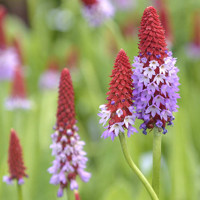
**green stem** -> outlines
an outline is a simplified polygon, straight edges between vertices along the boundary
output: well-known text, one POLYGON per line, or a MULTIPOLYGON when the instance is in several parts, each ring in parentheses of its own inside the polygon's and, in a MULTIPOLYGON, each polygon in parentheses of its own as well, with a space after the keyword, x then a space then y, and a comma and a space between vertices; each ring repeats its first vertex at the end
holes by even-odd
POLYGON ((131 157, 129 152, 128 151, 127 145, 124 133, 120 133, 119 136, 120 141, 123 152, 126 160, 128 164, 131 168, 136 174, 137 176, 143 184, 145 187, 147 191, 151 197, 152 200, 159 200, 157 196, 152 187, 148 181, 142 173, 137 167, 133 161, 131 157))
POLYGON ((67 187, 66 192, 66 199, 69 200, 70 200, 69 189, 67 187))
POLYGON ((153 170, 152 185, 158 197, 159 197, 159 193, 160 177, 160 172, 161 156, 161 145, 162 133, 158 131, 157 127, 154 131, 153 142, 153 170))
POLYGON ((18 200, 23 200, 22 190, 22 186, 21 185, 17 183, 17 187, 18 195, 18 200))

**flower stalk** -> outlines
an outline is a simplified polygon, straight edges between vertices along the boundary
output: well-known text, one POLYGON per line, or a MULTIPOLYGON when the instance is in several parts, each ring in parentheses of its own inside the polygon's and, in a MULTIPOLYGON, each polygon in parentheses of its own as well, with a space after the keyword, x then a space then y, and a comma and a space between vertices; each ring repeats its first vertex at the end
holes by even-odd
POLYGON ((17 190, 18 196, 18 200, 23 200, 22 189, 21 185, 17 183, 17 190))
POLYGON ((148 181, 142 173, 135 164, 132 159, 128 150, 126 141, 124 133, 120 133, 119 136, 120 142, 124 156, 128 164, 134 173, 136 173, 137 176, 145 187, 147 191, 151 197, 152 200, 159 200, 155 192, 152 187, 148 181))
POLYGON ((159 197, 159 193, 160 179, 160 173, 161 157, 161 145, 162 133, 156 128, 154 128, 153 145, 153 173, 152 182, 152 186, 158 197, 159 197))

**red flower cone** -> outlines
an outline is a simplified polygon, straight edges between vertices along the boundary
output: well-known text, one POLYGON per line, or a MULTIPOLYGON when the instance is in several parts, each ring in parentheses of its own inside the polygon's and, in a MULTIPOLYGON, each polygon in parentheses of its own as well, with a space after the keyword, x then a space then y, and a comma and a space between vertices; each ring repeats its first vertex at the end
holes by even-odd
POLYGON ((22 153, 22 147, 21 147, 19 139, 14 129, 11 129, 10 141, 9 146, 9 155, 8 160, 9 170, 10 176, 4 176, 3 181, 10 185, 15 178, 18 182, 18 184, 23 184, 24 182, 23 178, 28 176, 27 175, 25 172, 26 168, 24 165, 24 163, 22 153))
POLYGON ((158 64, 162 64, 164 63, 163 58, 167 57, 166 52, 165 52, 167 49, 167 45, 165 41, 165 32, 162 26, 155 8, 151 7, 148 7, 144 12, 141 22, 141 24, 138 37, 139 35, 140 44, 139 42, 140 57, 146 57, 148 61, 152 60, 156 60, 160 63, 158 64))
POLYGON ((147 135, 146 129, 152 129, 157 126, 161 132, 162 128, 164 135, 167 131, 165 128, 167 124, 172 125, 173 116, 173 112, 177 112, 178 105, 177 104, 177 98, 181 98, 178 93, 179 79, 177 75, 178 69, 179 68, 175 67, 176 59, 172 57, 172 52, 168 52, 167 45, 165 41, 165 37, 164 30, 159 19, 156 9, 151 6, 145 9, 141 22, 139 33, 139 56, 134 58, 133 69, 133 84, 134 88, 133 95, 134 105, 136 109, 137 115, 138 118, 143 120, 145 122, 139 127, 143 129, 143 133, 147 135))
POLYGON ((124 129, 128 129, 128 137, 134 132, 138 131, 133 127, 134 123, 135 117, 133 113, 132 100, 132 94, 133 90, 132 85, 132 72, 130 64, 129 59, 124 50, 122 48, 117 56, 115 61, 114 68, 112 71, 112 75, 110 76, 112 79, 110 83, 109 92, 107 93, 108 97, 107 96, 108 103, 105 105, 100 105, 101 112, 98 114, 101 118, 99 123, 103 123, 104 126, 108 120, 108 126, 104 128, 108 129, 101 136, 105 138, 111 137, 112 141, 118 135, 120 131, 124 133, 124 129))
POLYGON ((60 198, 63 194, 63 190, 68 187, 72 190, 78 190, 78 184, 76 181, 76 177, 79 176, 85 182, 89 181, 91 174, 85 171, 87 159, 86 154, 83 150, 84 142, 80 141, 80 137, 77 132, 78 128, 76 125, 75 113, 74 100, 74 94, 71 77, 68 69, 66 68, 62 70, 60 79, 59 92, 57 114, 57 120, 55 128, 54 126, 55 131, 52 135, 52 139, 53 143, 50 147, 52 150, 52 155, 55 156, 55 160, 53 162, 53 166, 48 169, 48 170, 52 175, 50 183, 56 185, 60 185, 57 195, 60 198))

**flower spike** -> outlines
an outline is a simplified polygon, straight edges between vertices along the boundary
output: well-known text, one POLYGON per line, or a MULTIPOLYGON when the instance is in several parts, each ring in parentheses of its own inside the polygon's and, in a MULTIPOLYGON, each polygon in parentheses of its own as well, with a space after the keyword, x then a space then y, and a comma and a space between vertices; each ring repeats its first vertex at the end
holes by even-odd
POLYGON ((186 52, 189 58, 196 60, 199 60, 200 56, 200 10, 198 10, 194 13, 193 20, 193 36, 192 41, 188 44, 187 44, 186 48, 186 52))
POLYGON ((28 98, 27 100, 27 95, 26 90, 25 83, 21 67, 18 67, 15 69, 13 81, 12 83, 11 94, 9 98, 5 100, 5 106, 8 110, 21 109, 30 109, 31 107, 31 102, 28 98))
POLYGON ((22 148, 20 144, 19 138, 18 138, 17 134, 14 129, 11 129, 10 139, 9 150, 9 156, 8 160, 9 170, 10 176, 4 176, 2 180, 8 184, 12 184, 13 180, 16 179, 20 185, 24 183, 24 177, 27 177, 27 175, 25 172, 26 168, 24 165, 22 153, 22 148))
POLYGON ((4 23, 5 21, 7 11, 5 7, 1 5, 0 6, 0 81, 3 81, 10 80, 13 78, 14 72, 17 66, 20 64, 17 53, 15 48, 11 47, 8 47, 6 40, 6 35, 4 23))
POLYGON ((103 124, 104 127, 108 120, 108 126, 105 127, 106 131, 101 136, 105 138, 110 137, 113 141, 115 137, 117 137, 120 131, 124 133, 124 129, 128 129, 127 135, 129 136, 134 133, 138 131, 133 127, 135 120, 135 115, 133 112, 134 108, 132 106, 132 81, 131 77, 132 73, 130 64, 129 59, 124 50, 121 49, 118 54, 114 65, 114 69, 112 71, 112 75, 110 76, 112 79, 110 83, 109 92, 107 93, 108 97, 107 96, 108 103, 99 107, 101 111, 98 115, 102 118, 98 121, 103 124))
POLYGON ((6 48, 6 40, 4 26, 4 22, 7 10, 6 12, 6 8, 1 5, 0 6, 0 49, 2 49, 6 48))
POLYGON ((54 128, 56 132, 51 135, 53 143, 50 147, 52 150, 52 155, 55 156, 55 160, 53 162, 53 166, 48 169, 49 173, 53 175, 52 176, 50 182, 51 184, 60 185, 57 195, 59 197, 63 196, 63 191, 66 187, 70 187, 71 190, 78 190, 78 184, 76 181, 76 177, 79 175, 83 182, 88 182, 91 176, 91 174, 85 171, 87 159, 85 150, 84 152, 82 147, 86 144, 82 141, 80 141, 80 137, 77 132, 78 132, 78 128, 76 125, 75 113, 74 102, 74 93, 71 78, 69 71, 65 67, 61 73, 59 89, 58 105, 57 114, 57 121, 54 128))
POLYGON ((139 46, 139 56, 134 58, 133 69, 133 84, 134 88, 133 95, 134 105, 136 109, 137 115, 138 118, 143 120, 144 124, 141 124, 140 128, 143 129, 143 133, 147 135, 146 129, 152 129, 157 126, 164 134, 168 131, 165 128, 167 124, 172 125, 173 116, 173 112, 176 112, 178 107, 177 104, 177 98, 180 98, 178 93, 179 79, 176 72, 180 71, 175 67, 176 59, 172 57, 172 52, 168 51, 167 46, 165 39, 164 31, 155 8, 154 9, 152 6, 145 9, 141 22, 139 33, 139 37, 140 41, 139 46))

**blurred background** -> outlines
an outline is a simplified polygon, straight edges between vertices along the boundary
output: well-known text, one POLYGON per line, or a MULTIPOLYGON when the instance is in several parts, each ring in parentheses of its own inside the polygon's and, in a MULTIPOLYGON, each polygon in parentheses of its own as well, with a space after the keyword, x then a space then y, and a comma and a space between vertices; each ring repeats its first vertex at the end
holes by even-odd
MULTIPOLYGON (((7 161, 10 129, 14 128, 18 134, 23 148, 24 160, 29 177, 23 186, 24 199, 33 200, 56 200, 58 186, 50 185, 49 181, 51 176, 47 171, 53 160, 50 149, 52 128, 56 121, 57 98, 59 73, 65 67, 69 68, 71 73, 75 92, 75 105, 80 136, 86 143, 85 150, 88 154, 87 171, 92 172, 92 179, 87 183, 83 183, 79 178, 78 182, 80 186, 79 192, 82 200, 146 200, 150 199, 143 186, 129 168, 122 154, 121 148, 118 140, 102 139, 100 137, 103 131, 98 119, 99 105, 106 103, 106 93, 108 89, 109 77, 118 51, 122 48, 127 52, 131 62, 138 53, 138 39, 137 35, 141 17, 145 8, 151 5, 156 7, 165 30, 168 45, 177 59, 177 66, 180 70, 179 75, 181 84, 180 89, 181 98, 178 102, 180 109, 175 115, 174 127, 168 128, 168 133, 162 138, 161 200, 200 200, 200 124, 199 120, 200 106, 200 0, 194 0, 159 0, 109 0, 95 9, 85 0, 0 0, 0 65, 8 65, 11 69, 10 74, 5 78, 6 71, 0 69, 0 178, 9 173, 7 161), (14 85, 12 70, 12 62, 19 67, 25 83, 21 96, 25 101, 21 109, 8 102, 9 98, 15 97, 13 88, 19 88, 14 85)), ((128 146, 134 160, 151 182, 152 132, 145 136, 141 131, 128 139, 128 146)), ((0 180, 0 200, 16 200, 16 186, 9 186, 0 180)), ((135 126, 139 130, 139 121, 135 126)), ((74 199, 72 191, 70 198, 74 199)))

